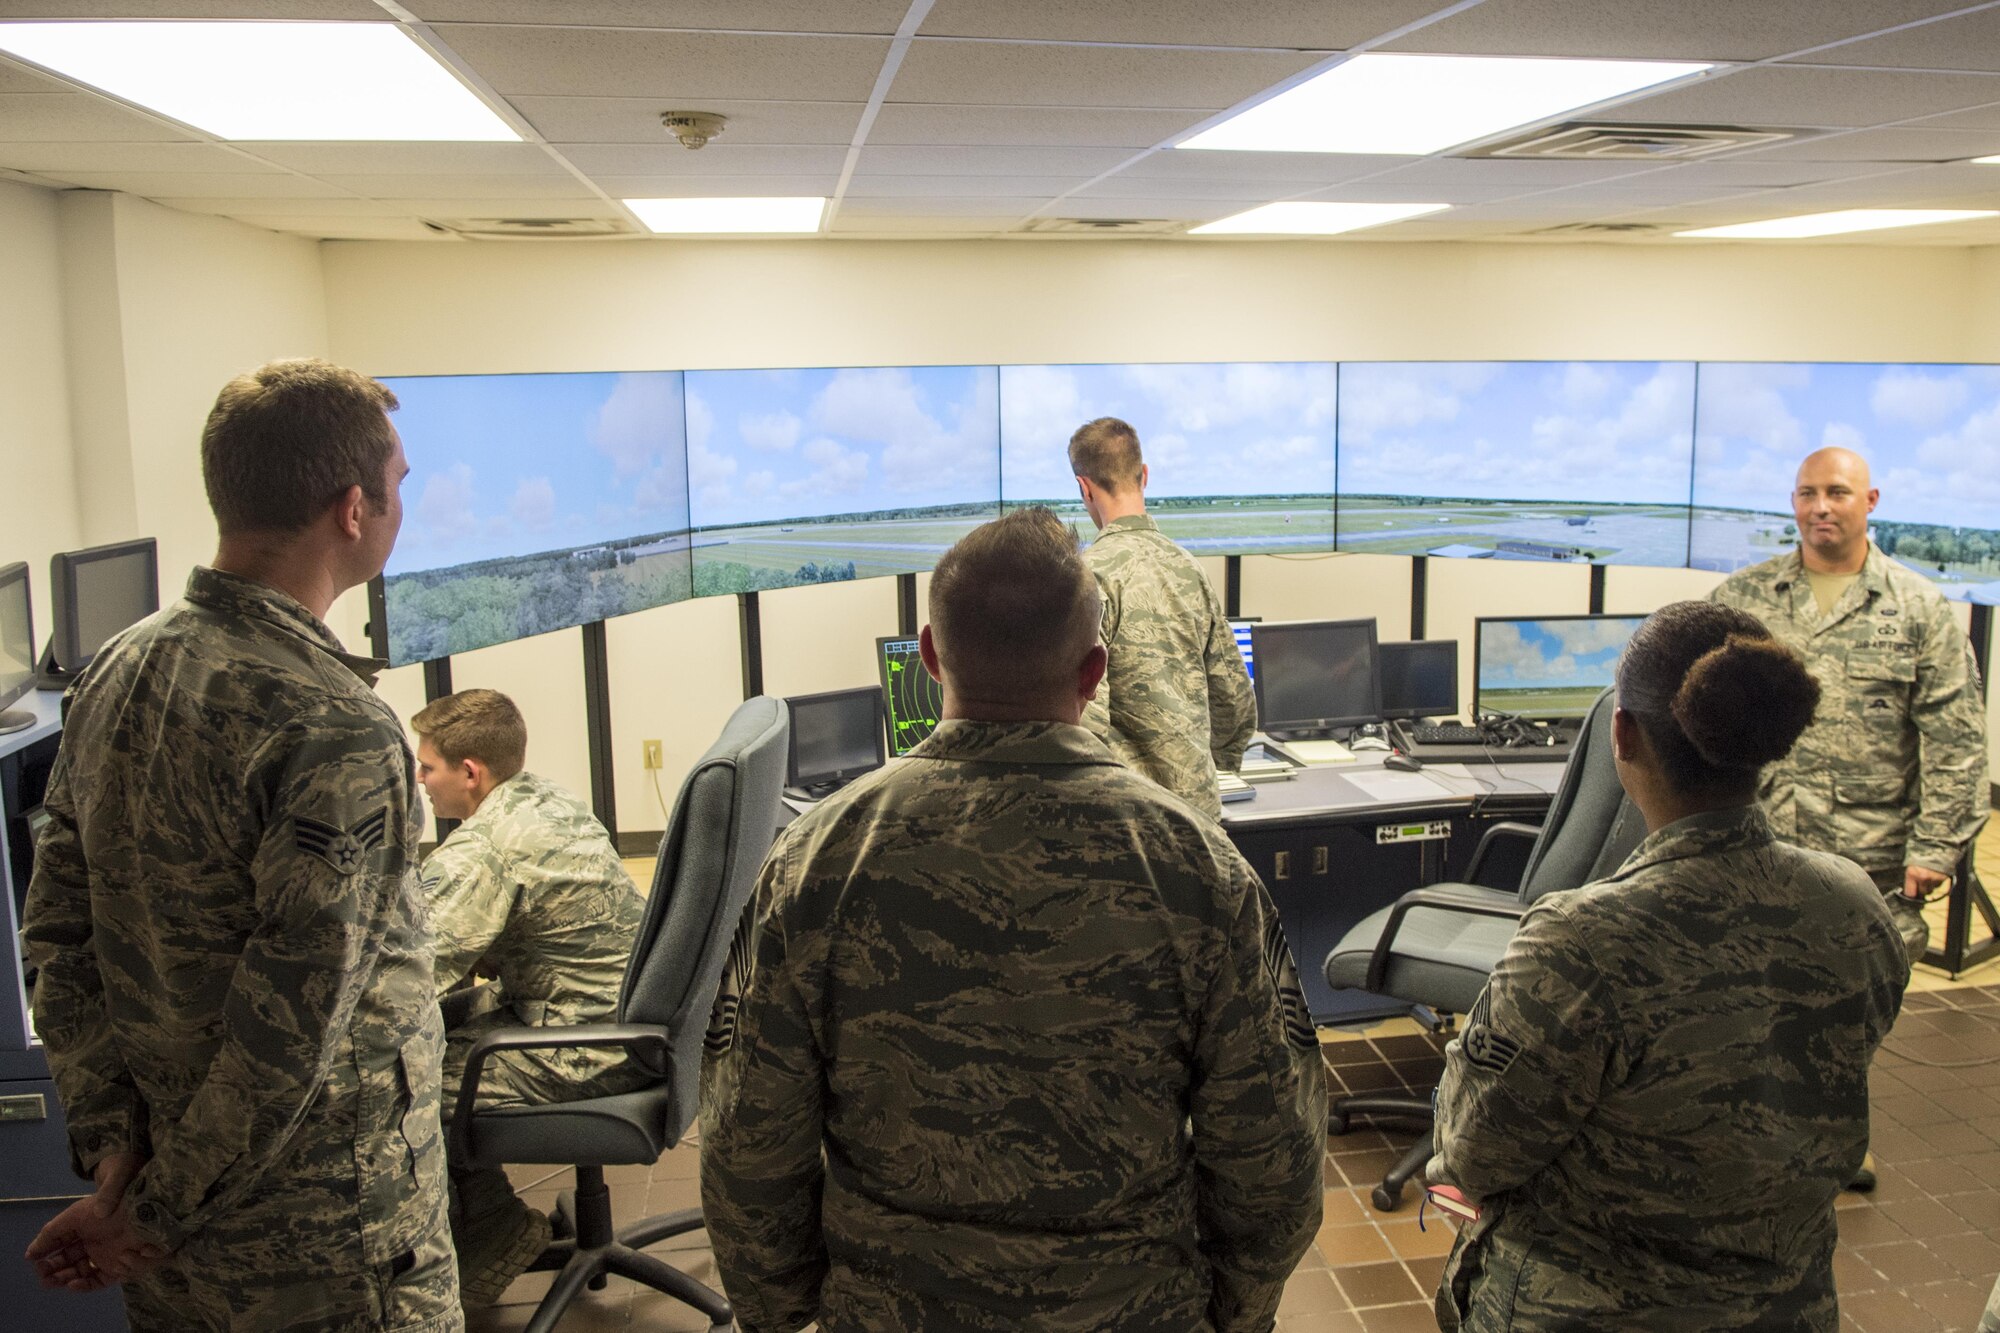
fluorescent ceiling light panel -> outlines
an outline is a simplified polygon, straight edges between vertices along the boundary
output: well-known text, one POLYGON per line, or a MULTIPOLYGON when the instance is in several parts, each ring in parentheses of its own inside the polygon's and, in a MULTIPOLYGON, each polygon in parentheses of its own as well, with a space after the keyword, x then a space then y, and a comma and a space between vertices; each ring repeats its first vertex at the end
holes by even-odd
POLYGON ((1974 163, 1985 164, 2000 165, 2000 154, 1972 159, 1974 163))
POLYGON ((746 198, 685 198, 627 199, 623 201, 652 232, 660 234, 743 234, 813 233, 819 230, 826 203, 825 197, 750 197, 746 198))
POLYGON ((518 141, 520 136, 425 49, 393 23, 283 22, 111 22, 0 23, 0 48, 71 79, 227 140, 352 141, 518 141))
POLYGON ((1914 226, 2000 216, 2000 210, 1852 209, 1727 225, 1677 232, 1675 236, 1744 239, 1795 239, 1914 226))
POLYGON ((1425 155, 1708 69, 1709 64, 1641 61, 1362 54, 1176 145, 1183 149, 1425 155))
POLYGON ((1281 235, 1330 235, 1354 231, 1443 210, 1450 205, 1435 203, 1278 202, 1262 206, 1190 229, 1189 235, 1254 234, 1281 235))

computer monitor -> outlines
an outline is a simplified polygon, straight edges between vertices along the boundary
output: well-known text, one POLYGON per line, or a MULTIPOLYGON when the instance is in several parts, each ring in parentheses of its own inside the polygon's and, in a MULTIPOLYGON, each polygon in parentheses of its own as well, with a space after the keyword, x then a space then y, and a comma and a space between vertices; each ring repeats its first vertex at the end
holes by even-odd
POLYGON ((1238 649, 1243 659, 1246 670, 1254 685, 1255 675, 1254 650, 1251 627, 1260 621, 1262 617, 1232 617, 1229 621, 1238 649))
POLYGON ((1475 667, 1475 715, 1502 714, 1534 721, 1580 721, 1603 690, 1613 684, 1616 665, 1628 640, 1647 617, 1643 615, 1572 615, 1540 617, 1483 617, 1476 620, 1475 667))
POLYGON ((1372 723, 1380 716, 1381 684, 1376 638, 1376 622, 1372 619, 1252 625, 1253 651, 1258 668, 1255 683, 1260 725, 1267 734, 1278 736, 1322 732, 1372 723))
POLYGON ((36 680, 35 651, 28 566, 23 561, 0 567, 0 734, 26 729, 36 721, 36 715, 25 710, 5 711, 34 687, 36 680))
POLYGON ((1381 678, 1383 720, 1409 720, 1456 715, 1458 708, 1458 642, 1452 639, 1378 644, 1381 678))
POLYGON ((787 791, 795 795, 820 796, 860 775, 881 766, 885 760, 878 690, 871 686, 786 698, 790 719, 787 791))
POLYGON ((942 715, 942 689, 922 663, 917 635, 878 638, 877 647, 887 725, 888 750, 891 755, 901 756, 933 733, 942 715))
POLYGON ((52 636, 44 669, 58 676, 81 672, 110 638, 159 609, 157 542, 146 538, 53 555, 50 566, 52 636))

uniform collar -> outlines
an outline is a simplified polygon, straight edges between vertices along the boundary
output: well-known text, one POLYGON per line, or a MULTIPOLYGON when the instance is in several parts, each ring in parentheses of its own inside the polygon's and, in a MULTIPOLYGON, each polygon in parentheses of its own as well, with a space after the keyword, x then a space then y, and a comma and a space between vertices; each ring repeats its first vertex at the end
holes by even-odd
POLYGON ((189 576, 184 595, 189 602, 223 614, 259 620, 284 633, 303 640, 336 658, 366 684, 372 686, 380 672, 388 666, 386 660, 348 653, 328 627, 295 599, 271 586, 249 578, 203 566, 196 566, 189 576))
POLYGON ((1100 534, 1100 539, 1120 532, 1158 532, 1157 523, 1147 514, 1141 513, 1126 516, 1113 520, 1105 525, 1100 534))
POLYGON ((1085 764, 1117 765, 1119 761, 1097 737, 1081 726, 1049 721, 1015 722, 986 722, 947 718, 931 734, 904 757, 912 759, 1066 766, 1085 764))
POLYGON ((1679 859, 1716 854, 1764 845, 1773 841, 1775 836, 1761 806, 1752 804, 1693 815, 1673 822, 1644 839, 1610 880, 1622 880, 1647 867, 1679 859))
MULTIPOLYGON (((1842 594, 1833 611, 1819 620, 1819 629, 1827 629, 1845 617, 1849 599, 1858 597, 1858 606, 1865 607, 1873 600, 1890 596, 1890 559, 1870 539, 1862 567, 1855 576, 1855 583, 1842 594)), ((1800 548, 1796 547, 1780 559, 1782 563, 1774 585, 1780 590, 1790 590, 1795 598, 1803 598, 1811 604, 1811 588, 1800 548)), ((1813 611, 1817 616, 1817 604, 1812 604, 1813 611)))
POLYGON ((473 813, 460 822, 459 829, 476 828, 497 819, 503 810, 515 803, 517 796, 529 793, 535 779, 524 769, 494 786, 473 813))

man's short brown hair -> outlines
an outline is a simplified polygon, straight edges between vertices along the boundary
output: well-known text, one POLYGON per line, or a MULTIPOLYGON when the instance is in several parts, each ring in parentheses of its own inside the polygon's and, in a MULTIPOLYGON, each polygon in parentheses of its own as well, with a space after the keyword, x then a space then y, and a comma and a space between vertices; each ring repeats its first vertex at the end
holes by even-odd
POLYGON ((1013 511, 968 533, 941 558, 933 572, 928 598, 933 645, 957 692, 975 700, 1012 703, 1039 699, 1070 681, 1097 638, 1102 605, 1095 579, 1081 558, 1076 535, 1048 508, 1037 506, 1013 511))
POLYGON ((491 689, 475 688, 440 697, 413 716, 411 725, 421 738, 427 738, 443 759, 455 765, 469 758, 482 762, 498 782, 518 774, 524 766, 527 737, 524 719, 515 704, 505 695, 491 689))
POLYGON ((379 507, 387 505, 386 471, 396 439, 386 414, 399 406, 395 394, 377 381, 352 370, 315 359, 278 360, 232 379, 220 390, 201 437, 203 476, 208 498, 222 535, 297 532, 308 526, 350 487, 358 484, 369 501, 379 507))
POLYGON ((1138 484, 1143 463, 1139 439, 1134 429, 1123 420, 1106 416, 1084 423, 1071 437, 1068 452, 1073 474, 1113 494, 1119 494, 1138 484))

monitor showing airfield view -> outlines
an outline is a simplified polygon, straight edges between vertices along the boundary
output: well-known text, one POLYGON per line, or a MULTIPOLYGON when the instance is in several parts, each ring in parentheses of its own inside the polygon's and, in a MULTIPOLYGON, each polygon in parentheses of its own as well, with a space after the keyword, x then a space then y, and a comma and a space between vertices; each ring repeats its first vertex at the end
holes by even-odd
POLYGON ((1632 615, 1528 618, 1480 618, 1477 622, 1475 714, 1501 713, 1532 720, 1582 719, 1603 690, 1613 685, 1615 667, 1627 643, 1647 617, 1632 615))
POLYGON ((681 373, 643 372, 385 378, 402 403, 394 418, 412 472, 404 484, 405 519, 372 615, 375 650, 397 665, 458 653, 686 599, 691 591, 681 373))
POLYGON ((1000 369, 1003 498, 1008 508, 1043 503, 1090 532, 1067 456, 1068 441, 1079 425, 1104 415, 1126 420, 1138 434, 1149 473, 1147 511, 1163 532, 1199 556, 1332 550, 1337 376, 1333 363, 1240 363, 1006 366, 1000 369))
POLYGON ((1338 545, 1343 551, 1678 567, 1686 562, 1695 375, 1692 362, 1341 363, 1340 365, 1338 545))
POLYGON ((2000 367, 1908 364, 1705 364, 1701 365, 1690 565, 1727 572, 1795 548, 1799 537, 1789 501, 1798 465, 1808 453, 1826 446, 1845 446, 1867 459, 1880 499, 1870 521, 1873 538, 1886 555, 1935 580, 1947 597, 2000 604, 2000 367))
POLYGON ((689 482, 696 595, 753 591, 928 570, 960 535, 999 512, 997 368, 987 366, 794 370, 688 371, 686 381, 689 482))

